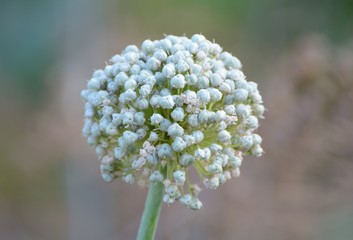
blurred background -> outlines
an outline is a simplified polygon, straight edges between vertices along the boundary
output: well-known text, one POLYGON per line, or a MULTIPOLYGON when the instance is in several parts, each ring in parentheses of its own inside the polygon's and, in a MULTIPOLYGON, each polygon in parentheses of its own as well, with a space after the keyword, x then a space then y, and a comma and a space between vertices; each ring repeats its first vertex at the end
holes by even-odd
POLYGON ((164 34, 185 35, 190 37, 195 33, 202 33, 209 39, 214 40, 241 60, 248 79, 257 82, 268 110, 259 130, 264 139, 265 156, 259 159, 248 158, 243 162, 241 177, 228 182, 215 191, 205 190, 199 195, 205 207, 196 213, 178 204, 163 207, 156 239, 171 240, 187 239, 262 240, 334 239, 339 240, 353 239, 353 2, 349 0, 267 0, 217 0, 144 1, 140 0, 64 0, 60 1, 38 0, 0 0, 0 240, 58 240, 135 239, 145 199, 146 189, 116 181, 111 184, 104 183, 101 178, 94 150, 89 148, 81 134, 84 106, 78 95, 95 69, 104 67, 108 59, 129 44, 140 45, 144 39, 160 39, 164 34))

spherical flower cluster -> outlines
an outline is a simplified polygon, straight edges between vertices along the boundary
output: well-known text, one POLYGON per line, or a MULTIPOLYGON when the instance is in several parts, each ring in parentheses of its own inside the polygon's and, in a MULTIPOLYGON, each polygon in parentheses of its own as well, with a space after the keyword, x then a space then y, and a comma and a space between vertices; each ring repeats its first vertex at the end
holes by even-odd
POLYGON ((240 176, 239 168, 245 155, 261 156, 263 152, 261 146, 262 138, 254 132, 259 126, 258 119, 263 117, 264 107, 256 83, 247 81, 241 69, 241 63, 237 58, 226 52, 217 44, 206 40, 203 35, 195 34, 191 39, 169 35, 158 41, 144 40, 140 49, 133 45, 126 47, 122 54, 113 56, 110 61, 112 65, 108 65, 102 70, 96 70, 87 84, 87 88, 81 92, 81 97, 85 102, 85 118, 82 132, 87 139, 88 144, 94 147, 100 161, 100 169, 104 180, 110 182, 117 178, 129 183, 138 182, 139 185, 146 186, 160 182, 165 186, 164 202, 170 204, 177 200, 191 209, 199 209, 203 206, 197 196, 201 189, 189 181, 189 168, 195 168, 206 188, 215 189, 232 177, 240 176))

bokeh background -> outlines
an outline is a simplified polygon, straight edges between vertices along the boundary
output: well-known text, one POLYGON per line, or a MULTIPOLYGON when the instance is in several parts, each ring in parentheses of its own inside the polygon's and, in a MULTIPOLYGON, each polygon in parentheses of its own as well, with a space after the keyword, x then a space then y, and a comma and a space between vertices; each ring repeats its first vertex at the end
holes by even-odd
POLYGON ((215 191, 205 190, 200 195, 205 207, 197 213, 178 204, 163 207, 156 239, 171 240, 187 239, 292 240, 304 239, 317 240, 353 240, 353 2, 349 0, 266 0, 180 0, 176 1, 108 0, 101 1, 87 0, 0 0, 0 239, 9 240, 84 240, 122 240, 135 238, 147 190, 116 181, 108 185, 101 180, 95 153, 89 148, 81 134, 83 107, 79 94, 94 69, 104 67, 107 60, 130 43, 138 45, 145 39, 159 39, 168 34, 191 36, 195 33, 203 33, 208 39, 212 39, 241 59, 248 79, 257 82, 268 110, 259 130, 264 139, 265 156, 259 159, 247 158, 242 167, 242 176, 227 183, 215 191))

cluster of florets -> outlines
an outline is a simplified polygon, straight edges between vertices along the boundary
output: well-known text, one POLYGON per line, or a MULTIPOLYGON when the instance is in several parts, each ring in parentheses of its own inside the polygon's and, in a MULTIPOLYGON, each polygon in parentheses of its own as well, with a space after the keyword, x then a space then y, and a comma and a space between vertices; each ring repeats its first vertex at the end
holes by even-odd
POLYGON ((244 155, 262 156, 263 151, 261 147, 262 138, 253 132, 259 127, 258 118, 262 117, 265 110, 256 83, 247 81, 241 69, 241 62, 229 53, 223 51, 219 45, 206 40, 204 36, 196 34, 191 39, 169 35, 158 41, 144 40, 140 49, 133 45, 126 47, 122 54, 113 56, 111 60, 111 65, 107 65, 104 70, 96 70, 87 84, 87 88, 81 92, 82 99, 86 102, 83 132, 89 145, 94 146, 100 161, 100 169, 104 180, 108 182, 120 177, 127 183, 138 182, 142 187, 161 182, 165 185, 164 202, 170 204, 177 200, 192 209, 200 209, 202 205, 197 196, 201 189, 196 185, 189 184, 189 167, 195 168, 205 186, 211 189, 215 189, 232 177, 240 176, 239 168, 244 155))

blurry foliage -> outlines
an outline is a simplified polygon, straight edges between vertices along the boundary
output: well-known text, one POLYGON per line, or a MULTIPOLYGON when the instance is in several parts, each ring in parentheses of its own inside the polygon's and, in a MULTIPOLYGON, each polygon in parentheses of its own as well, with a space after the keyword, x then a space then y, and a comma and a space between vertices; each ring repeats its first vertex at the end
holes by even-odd
POLYGON ((60 36, 62 27, 63 11, 64 1, 53 1, 39 0, 33 1, 16 0, 12 1, 0 1, 0 27, 1 31, 0 40, 0 70, 1 78, 0 83, 5 85, 9 89, 13 89, 17 97, 22 98, 27 101, 38 101, 44 92, 48 71, 58 59, 60 51, 60 36))

